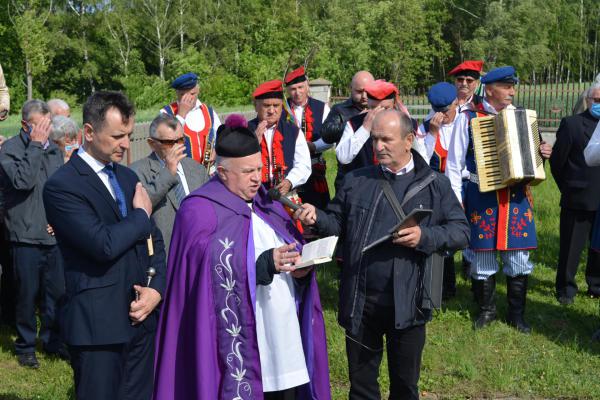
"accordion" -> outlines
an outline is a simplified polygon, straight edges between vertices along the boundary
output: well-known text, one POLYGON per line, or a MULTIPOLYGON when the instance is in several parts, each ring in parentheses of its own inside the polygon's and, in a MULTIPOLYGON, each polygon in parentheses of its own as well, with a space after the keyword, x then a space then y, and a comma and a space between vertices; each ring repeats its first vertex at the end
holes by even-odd
POLYGON ((545 174, 543 162, 540 153, 540 136, 537 121, 537 113, 533 110, 509 108, 502 111, 497 115, 475 118, 471 120, 474 152, 477 168, 477 178, 480 192, 489 192, 504 188, 516 183, 528 183, 534 186, 545 180, 545 174))

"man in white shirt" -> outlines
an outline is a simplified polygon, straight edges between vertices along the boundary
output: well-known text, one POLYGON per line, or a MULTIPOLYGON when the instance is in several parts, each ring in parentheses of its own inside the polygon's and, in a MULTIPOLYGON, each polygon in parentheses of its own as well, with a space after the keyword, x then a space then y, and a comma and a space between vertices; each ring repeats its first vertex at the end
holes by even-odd
POLYGON ((467 60, 458 65, 447 74, 455 78, 455 86, 458 92, 458 107, 460 112, 466 108, 481 103, 482 97, 475 93, 480 85, 480 78, 484 62, 479 60, 467 60))
POLYGON ((293 124, 285 121, 281 118, 283 106, 283 88, 281 80, 272 80, 258 86, 253 95, 257 118, 248 122, 248 128, 255 133, 261 146, 261 155, 263 163, 262 182, 267 188, 276 187, 282 195, 287 195, 290 191, 307 182, 311 172, 311 160, 308 146, 303 131, 293 124))
MULTIPOLYGON (((475 296, 481 310, 475 324, 475 328, 482 328, 496 319, 495 292, 495 275, 499 268, 496 258, 498 251, 503 262, 503 270, 507 278, 508 322, 522 332, 529 333, 531 328, 524 320, 528 275, 532 272, 533 266, 529 259, 529 250, 537 247, 536 235, 530 198, 531 194, 527 185, 518 184, 492 192, 483 193, 479 190, 470 123, 472 118, 496 114, 506 108, 511 107, 515 91, 514 85, 518 82, 514 67, 507 66, 492 70, 481 81, 486 84, 484 102, 462 112, 456 122, 450 143, 446 168, 446 172, 456 196, 463 203, 471 230, 470 247, 474 252, 471 271, 475 296), (463 193, 463 171, 466 166, 470 174, 463 193)), ((540 149, 542 157, 549 158, 551 153, 551 146, 542 142, 540 149)))
POLYGON ((166 250, 168 250, 176 212, 179 208, 181 201, 192 191, 199 187, 209 179, 204 166, 185 156, 183 129, 176 117, 160 113, 152 122, 149 129, 148 144, 153 151, 150 155, 133 163, 130 168, 134 170, 147 191, 152 203, 153 209, 152 216, 163 235, 166 250))
POLYGON ((326 103, 309 96, 309 83, 304 67, 300 67, 286 75, 284 81, 288 95, 288 106, 282 114, 282 118, 294 124, 304 133, 311 157, 311 163, 312 173, 307 183, 300 188, 300 195, 303 201, 322 207, 326 206, 330 199, 326 178, 326 163, 322 153, 333 145, 325 143, 321 137, 321 131, 322 125, 329 113, 330 109, 326 103))
POLYGON ((176 90, 177 97, 177 101, 170 104, 162 108, 159 112, 175 116, 183 126, 185 141, 186 155, 191 158, 202 164, 208 169, 214 161, 214 153, 213 149, 216 136, 216 132, 221 123, 219 118, 213 108, 201 102, 198 97, 200 92, 197 75, 191 72, 179 76, 172 82, 171 87, 176 90))

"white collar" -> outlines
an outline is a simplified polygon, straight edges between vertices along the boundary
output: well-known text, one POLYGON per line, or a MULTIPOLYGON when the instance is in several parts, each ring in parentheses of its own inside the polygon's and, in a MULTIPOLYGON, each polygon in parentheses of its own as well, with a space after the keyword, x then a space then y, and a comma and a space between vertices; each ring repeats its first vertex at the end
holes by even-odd
MULTIPOLYGON (((103 170, 107 164, 105 164, 102 162, 96 159, 88 153, 85 150, 83 146, 78 149, 78 154, 94 171, 97 174, 103 170)), ((108 163, 111 164, 112 166, 112 163, 108 163)))
POLYGON ((403 175, 413 170, 414 168, 414 160, 411 153, 411 157, 408 163, 398 171, 396 172, 393 171, 386 166, 382 166, 383 170, 396 175, 398 176, 403 175))

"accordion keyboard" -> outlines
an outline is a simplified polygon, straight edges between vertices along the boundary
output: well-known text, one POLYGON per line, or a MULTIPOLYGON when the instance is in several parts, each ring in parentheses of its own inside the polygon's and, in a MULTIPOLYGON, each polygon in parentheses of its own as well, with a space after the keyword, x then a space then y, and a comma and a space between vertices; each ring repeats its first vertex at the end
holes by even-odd
POLYGON ((474 150, 476 161, 478 180, 479 178, 479 188, 481 192, 485 192, 494 191, 506 187, 502 182, 502 175, 500 165, 500 161, 497 150, 498 146, 495 133, 495 116, 485 117, 471 119, 474 150))

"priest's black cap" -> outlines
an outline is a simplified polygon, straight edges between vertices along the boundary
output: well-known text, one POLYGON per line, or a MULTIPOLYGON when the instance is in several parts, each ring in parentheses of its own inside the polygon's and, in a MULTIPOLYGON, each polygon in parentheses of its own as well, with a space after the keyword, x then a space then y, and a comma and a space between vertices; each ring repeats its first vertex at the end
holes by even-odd
POLYGON ((245 127, 241 126, 232 127, 224 125, 221 125, 217 131, 215 150, 217 155, 223 157, 238 158, 248 156, 260 152, 261 148, 256 136, 252 131, 245 127))

